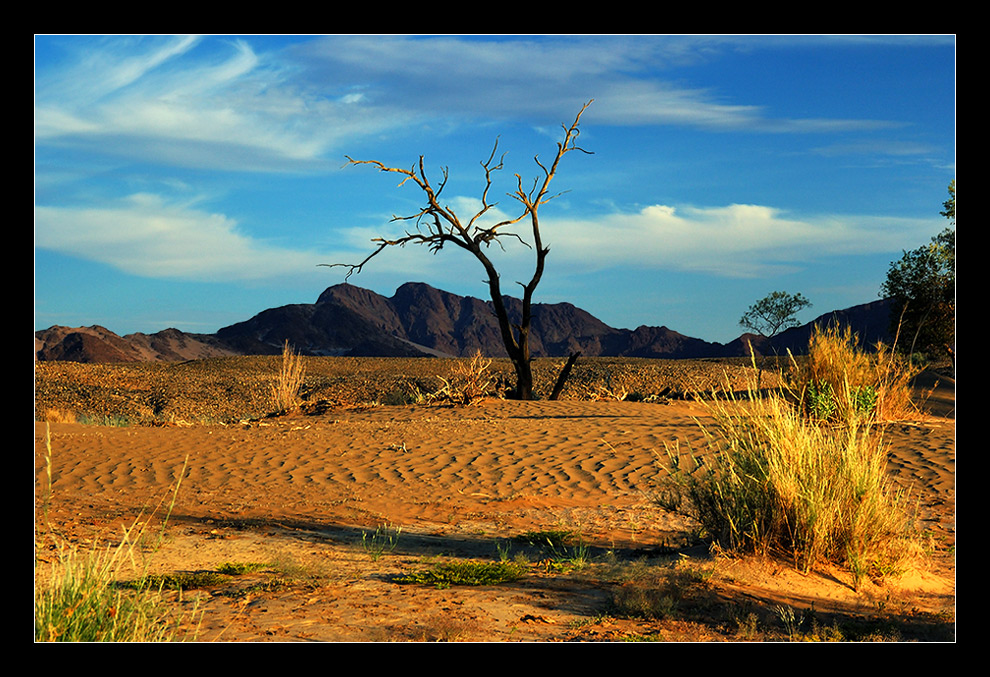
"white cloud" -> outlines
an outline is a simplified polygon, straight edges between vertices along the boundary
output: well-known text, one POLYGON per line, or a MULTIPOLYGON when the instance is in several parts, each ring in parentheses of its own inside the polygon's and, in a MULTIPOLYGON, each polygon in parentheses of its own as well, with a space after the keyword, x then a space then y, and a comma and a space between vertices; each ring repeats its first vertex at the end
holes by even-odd
POLYGON ((259 280, 308 271, 324 260, 318 254, 274 247, 240 233, 236 221, 224 215, 201 210, 188 203, 168 203, 159 196, 148 194, 135 194, 114 204, 96 208, 36 207, 36 246, 69 255, 103 263, 127 273, 145 277, 214 281, 259 280))
MULTIPOLYGON (((876 217, 819 216, 797 219, 769 206, 736 204, 720 207, 675 207, 657 204, 632 212, 613 212, 594 219, 572 219, 544 216, 541 223, 544 242, 550 245, 552 261, 576 273, 623 267, 708 273, 723 277, 760 277, 796 270, 808 262, 835 255, 899 252, 905 242, 925 240, 942 225, 935 219, 912 220, 876 217)), ((128 273, 146 277, 212 281, 269 280, 282 276, 312 273, 318 264, 359 262, 374 250, 373 237, 398 235, 413 223, 396 223, 379 228, 365 227, 344 229, 322 251, 289 249, 243 234, 234 218, 198 208, 194 202, 170 202, 154 194, 137 194, 103 207, 37 207, 36 212, 36 246, 106 264, 128 273)), ((411 280, 448 274, 454 278, 481 274, 471 257, 453 248, 440 254, 442 266, 422 247, 411 245, 386 251, 365 269, 370 273, 385 271, 411 280)), ((506 239, 506 254, 496 247, 490 251, 508 282, 528 276, 531 252, 513 239, 506 239)), ((449 202, 465 221, 481 207, 478 199, 458 197, 449 202)), ((529 222, 523 221, 512 228, 527 241, 529 222)), ((494 209, 485 220, 502 219, 508 214, 494 209)))
POLYGON ((904 243, 937 232, 939 225, 934 219, 914 219, 850 216, 816 216, 808 218, 794 218, 777 209, 767 206, 734 204, 722 207, 690 207, 678 209, 664 205, 648 206, 635 213, 612 213, 595 220, 545 219, 544 240, 549 241, 554 254, 572 265, 592 270, 624 266, 702 272, 727 277, 754 277, 796 270, 806 262, 840 254, 865 254, 900 251, 904 243))

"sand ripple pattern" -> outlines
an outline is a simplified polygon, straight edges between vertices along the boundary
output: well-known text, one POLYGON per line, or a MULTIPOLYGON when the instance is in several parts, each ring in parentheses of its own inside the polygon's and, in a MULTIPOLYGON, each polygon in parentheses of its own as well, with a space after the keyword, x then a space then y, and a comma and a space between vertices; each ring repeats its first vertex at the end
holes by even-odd
MULTIPOLYGON (((161 499, 188 458, 188 468, 175 509, 176 518, 292 521, 311 525, 392 523, 464 525, 480 518, 495 523, 529 517, 545 528, 554 515, 580 514, 612 523, 641 518, 670 530, 687 528, 684 518, 661 512, 649 495, 657 477, 656 458, 670 443, 704 448, 700 423, 711 422, 702 404, 689 402, 668 403, 559 401, 520 402, 494 400, 468 407, 397 406, 334 411, 320 417, 292 417, 232 426, 199 426, 186 428, 108 427, 52 423, 54 501, 96 511, 132 513, 161 499)), ((954 420, 941 419, 933 425, 900 425, 889 432, 891 473, 897 481, 911 485, 930 509, 954 502, 954 420)), ((36 424, 37 486, 44 487, 44 424, 36 424)))
MULTIPOLYGON (((175 511, 198 517, 288 518, 321 521, 334 519, 345 508, 389 518, 393 512, 424 519, 498 509, 513 510, 521 505, 622 507, 643 504, 655 473, 654 452, 663 452, 663 442, 699 435, 693 419, 696 404, 665 405, 642 403, 548 402, 534 403, 496 401, 466 408, 392 407, 337 412, 324 418, 303 417, 241 426, 207 426, 177 429, 100 427, 53 423, 54 495, 94 505, 145 505, 155 500, 175 480, 188 454, 188 469, 175 511)), ((37 426, 40 484, 43 472, 44 425, 37 426)))

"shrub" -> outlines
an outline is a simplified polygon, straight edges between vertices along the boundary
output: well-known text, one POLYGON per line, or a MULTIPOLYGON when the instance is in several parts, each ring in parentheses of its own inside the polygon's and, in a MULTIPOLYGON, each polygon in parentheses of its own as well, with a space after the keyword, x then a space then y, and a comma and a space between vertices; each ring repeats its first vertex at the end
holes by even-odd
POLYGON ((873 356, 856 349, 855 336, 848 330, 828 329, 814 332, 807 360, 793 363, 791 383, 801 385, 796 391, 763 395, 751 385, 747 400, 713 400, 706 403, 715 423, 705 431, 708 454, 682 454, 678 446, 668 447, 666 474, 658 495, 669 510, 685 505, 697 517, 708 537, 727 550, 765 554, 784 553, 805 570, 822 561, 847 566, 857 585, 864 575, 881 576, 897 571, 915 551, 906 497, 891 486, 886 473, 887 453, 880 422, 903 415, 911 406, 911 380, 917 372, 881 345, 873 356))
POLYGON ((450 403, 456 405, 468 405, 482 398, 499 395, 499 387, 502 380, 500 375, 489 370, 494 360, 490 358, 484 358, 479 349, 467 364, 457 360, 447 377, 437 376, 443 385, 435 392, 428 396, 429 401, 450 403))
POLYGON ((668 478, 684 496, 708 536, 726 550, 764 554, 786 554, 804 571, 823 561, 847 566, 857 583, 864 575, 881 576, 897 571, 913 551, 906 497, 891 487, 886 474, 886 446, 870 425, 822 426, 780 397, 754 398, 745 407, 734 402, 710 404, 717 424, 706 431, 709 455, 690 455, 688 464, 676 446, 669 450, 668 478))
POLYGON ((834 422, 853 421, 886 421, 899 419, 917 411, 913 398, 912 381, 921 370, 880 342, 876 345, 874 353, 870 354, 858 348, 857 338, 848 326, 843 329, 834 326, 823 329, 816 327, 810 340, 808 357, 799 361, 792 356, 789 378, 793 395, 806 415, 818 420, 834 422))

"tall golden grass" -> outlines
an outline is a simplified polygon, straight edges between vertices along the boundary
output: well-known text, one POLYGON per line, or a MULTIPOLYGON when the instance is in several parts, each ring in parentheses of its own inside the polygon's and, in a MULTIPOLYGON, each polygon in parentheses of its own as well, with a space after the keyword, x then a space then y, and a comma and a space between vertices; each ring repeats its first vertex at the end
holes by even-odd
POLYGON ((847 566, 857 587, 865 576, 881 578, 902 570, 919 551, 913 532, 912 506, 906 494, 894 487, 886 474, 887 451, 881 422, 900 413, 910 400, 910 369, 888 352, 868 356, 857 348, 851 332, 830 329, 815 335, 810 343, 808 360, 791 375, 791 383, 829 384, 834 405, 826 418, 809 406, 806 387, 798 388, 800 396, 778 391, 762 393, 752 384, 747 398, 713 399, 706 403, 715 425, 703 427, 708 453, 683 453, 677 445, 668 446, 662 483, 666 506, 677 506, 684 498, 709 537, 726 551, 784 555, 805 571, 823 562, 847 566), (861 395, 867 387, 876 396, 870 399, 861 395))
POLYGON ((275 411, 281 412, 290 411, 299 405, 299 393, 305 377, 305 367, 301 357, 292 350, 286 339, 283 348, 281 367, 271 388, 271 395, 275 411))
POLYGON ((868 419, 875 422, 893 421, 918 414, 918 407, 915 403, 912 382, 921 370, 884 343, 875 344, 873 354, 860 349, 857 337, 849 327, 842 328, 834 326, 823 329, 816 326, 811 336, 807 358, 798 360, 791 355, 791 369, 787 379, 807 415, 829 413, 832 420, 868 419))

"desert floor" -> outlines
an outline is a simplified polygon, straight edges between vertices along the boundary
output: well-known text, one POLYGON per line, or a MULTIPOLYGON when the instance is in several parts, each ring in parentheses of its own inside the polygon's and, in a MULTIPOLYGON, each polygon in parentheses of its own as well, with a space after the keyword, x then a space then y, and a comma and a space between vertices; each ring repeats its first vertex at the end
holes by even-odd
POLYGON ((315 415, 291 415, 227 424, 157 427, 35 422, 36 524, 36 578, 57 558, 54 540, 84 548, 119 541, 123 527, 145 520, 156 531, 171 499, 170 487, 183 475, 159 545, 142 548, 129 571, 159 573, 211 571, 223 563, 263 562, 263 569, 196 589, 164 593, 187 629, 197 624, 195 639, 208 642, 383 641, 778 641, 813 638, 955 641, 955 441, 954 384, 942 384, 929 400, 930 414, 889 427, 890 475, 918 499, 923 527, 931 536, 932 556, 902 576, 853 588, 848 572, 827 568, 804 574, 782 559, 736 558, 713 552, 696 537, 691 519, 662 510, 651 495, 658 475, 655 461, 669 443, 700 445, 707 408, 699 402, 548 401, 518 402, 493 399, 458 407, 416 405, 334 408, 315 415), (484 587, 398 584, 394 576, 452 560, 496 561, 502 556, 526 562, 527 574, 518 581, 484 587), (630 614, 630 599, 653 599, 667 597, 663 613, 630 614), (550 550, 534 535, 562 531, 572 534, 571 546, 550 550), (375 550, 375 530, 400 527, 394 549, 375 550), (47 439, 51 449, 52 493, 47 493, 47 439))

